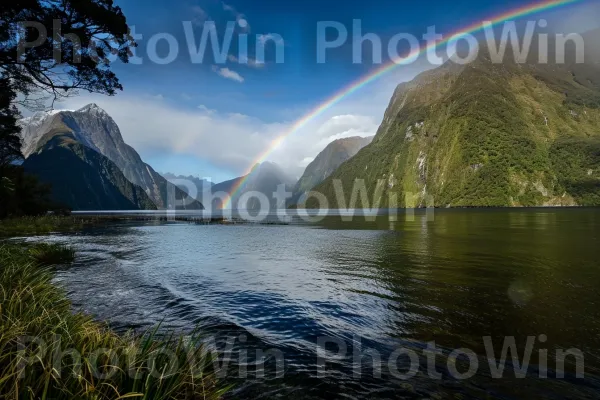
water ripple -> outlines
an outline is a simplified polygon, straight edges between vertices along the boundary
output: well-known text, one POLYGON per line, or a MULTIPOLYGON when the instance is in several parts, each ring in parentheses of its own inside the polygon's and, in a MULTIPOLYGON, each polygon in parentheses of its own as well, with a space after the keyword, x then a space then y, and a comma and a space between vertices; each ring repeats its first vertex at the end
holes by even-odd
POLYGON ((236 348, 279 349, 285 356, 285 378, 232 379, 236 386, 232 398, 411 398, 460 396, 464 398, 534 398, 542 391, 547 399, 567 393, 569 397, 592 398, 600 386, 593 376, 584 381, 494 380, 483 371, 467 382, 452 380, 445 365, 438 365, 445 378, 441 381, 429 379, 423 372, 405 383, 384 371, 379 379, 366 364, 360 378, 355 377, 353 349, 357 348, 377 350, 384 359, 400 347, 415 349, 420 355, 427 342, 433 340, 445 351, 463 346, 473 349, 485 364, 482 337, 548 335, 548 348, 583 348, 592 371, 597 370, 600 334, 600 268, 594 251, 600 228, 590 222, 589 214, 575 212, 566 217, 561 211, 535 212, 534 216, 512 212, 437 212, 435 222, 429 223, 421 216, 412 222, 399 221, 390 232, 389 221, 343 223, 337 219, 326 219, 318 226, 200 226, 184 224, 124 224, 82 234, 30 239, 68 242, 78 249, 75 267, 58 273, 56 280, 66 288, 74 306, 108 322, 117 329, 147 329, 161 322, 164 328, 188 333, 198 327, 209 335, 237 337, 236 348), (327 363, 328 376, 318 376, 317 345, 319 338, 346 343, 349 353, 327 363))

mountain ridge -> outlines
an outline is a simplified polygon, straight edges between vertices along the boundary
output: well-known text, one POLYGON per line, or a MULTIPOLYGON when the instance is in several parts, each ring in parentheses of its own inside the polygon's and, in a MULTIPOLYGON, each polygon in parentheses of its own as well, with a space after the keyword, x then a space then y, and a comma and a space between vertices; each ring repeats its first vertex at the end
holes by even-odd
MULTIPOLYGON (((600 101, 600 65, 589 60, 583 64, 547 65, 507 63, 495 64, 484 54, 468 65, 459 65, 449 62, 440 67, 420 74, 412 81, 397 86, 377 133, 371 144, 361 150, 313 190, 325 194, 330 206, 338 206, 335 187, 341 185, 347 199, 354 184, 361 179, 372 201, 365 205, 359 195, 355 207, 373 207, 373 198, 380 200, 379 207, 422 207, 428 205, 440 207, 498 207, 600 205, 600 101)), ((319 207, 318 201, 312 197, 305 205, 310 208, 319 207)))
POLYGON ((306 168, 303 174, 294 187, 292 197, 287 205, 295 205, 304 201, 306 195, 309 191, 331 175, 341 165, 355 155, 360 149, 372 142, 373 136, 367 137, 354 136, 354 137, 343 138, 335 140, 327 145, 306 168))
MULTIPOLYGON (((109 114, 93 102, 75 111, 55 111, 48 113, 37 113, 30 117, 19 121, 22 128, 21 134, 23 141, 23 153, 26 158, 41 150, 47 142, 57 135, 70 134, 74 140, 104 156, 117 165, 127 179, 132 183, 141 187, 152 200, 158 208, 163 209, 174 205, 178 199, 186 198, 186 194, 178 188, 170 183, 142 160, 138 153, 124 141, 118 126, 109 114)), ((188 205, 182 207, 188 209, 202 209, 203 205, 194 199, 188 205)))
POLYGON ((215 185, 206 179, 202 179, 196 176, 188 175, 189 176, 181 175, 177 175, 169 172, 161 173, 161 175, 171 183, 179 187, 183 191, 189 195, 188 189, 190 189, 185 185, 180 182, 185 181, 195 186, 196 190, 196 199, 201 202, 202 201, 201 197, 203 192, 215 185))
MULTIPOLYGON (((255 166, 250 174, 219 183, 212 186, 211 190, 211 194, 222 192, 230 194, 234 188, 238 188, 231 200, 231 206, 238 206, 240 199, 244 194, 252 191, 264 194, 269 201, 269 209, 285 208, 285 203, 276 201, 273 196, 280 185, 284 185, 286 191, 290 193, 296 181, 285 173, 279 165, 271 162, 264 162, 255 166)), ((259 209, 261 205, 259 200, 251 197, 244 208, 251 209, 259 209)), ((223 205, 219 199, 214 199, 211 204, 213 209, 220 209, 223 205)))
POLYGON ((42 151, 31 154, 23 164, 25 172, 35 175, 43 182, 50 184, 54 201, 76 210, 155 210, 156 206, 143 189, 127 180, 118 167, 111 161, 99 153, 81 144, 68 135, 56 135, 44 144, 42 151))

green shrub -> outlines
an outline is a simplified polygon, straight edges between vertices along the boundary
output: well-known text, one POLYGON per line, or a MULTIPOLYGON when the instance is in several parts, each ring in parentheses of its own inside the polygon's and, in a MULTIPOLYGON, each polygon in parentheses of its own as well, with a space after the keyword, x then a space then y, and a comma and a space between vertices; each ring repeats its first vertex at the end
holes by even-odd
POLYGON ((55 265, 73 263, 75 256, 75 250, 68 246, 58 244, 38 243, 29 250, 32 257, 39 265, 55 265))

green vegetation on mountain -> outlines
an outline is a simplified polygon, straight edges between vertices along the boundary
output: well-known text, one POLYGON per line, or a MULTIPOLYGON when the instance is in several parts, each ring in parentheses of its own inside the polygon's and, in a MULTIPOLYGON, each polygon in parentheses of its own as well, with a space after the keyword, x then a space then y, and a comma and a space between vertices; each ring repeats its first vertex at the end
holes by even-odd
MULTIPOLYGON (((493 64, 483 48, 475 62, 463 66, 449 63, 420 75, 411 82, 399 85, 385 114, 384 119, 372 143, 343 165, 314 190, 325 195, 331 207, 341 207, 335 187, 342 188, 345 201, 349 202, 353 186, 362 179, 370 200, 367 204, 359 195, 354 207, 420 206, 455 207, 541 206, 600 205, 600 108, 600 64, 588 61, 584 64, 544 65, 534 63, 520 64, 509 62, 493 64)), ((306 207, 318 207, 319 203, 314 196, 307 200, 306 207)))
POLYGON ((57 135, 50 138, 39 152, 33 154, 24 162, 23 167, 25 171, 36 176, 43 182, 52 185, 52 198, 56 202, 77 210, 152 210, 157 208, 153 202, 141 188, 128 181, 116 165, 107 158, 67 136, 57 135))
POLYGON ((554 170, 562 172, 558 175, 558 185, 561 189, 570 194, 577 199, 579 205, 585 206, 600 205, 600 187, 598 175, 598 171, 600 171, 600 137, 587 138, 571 137, 559 139, 555 142, 550 150, 550 155, 554 170))

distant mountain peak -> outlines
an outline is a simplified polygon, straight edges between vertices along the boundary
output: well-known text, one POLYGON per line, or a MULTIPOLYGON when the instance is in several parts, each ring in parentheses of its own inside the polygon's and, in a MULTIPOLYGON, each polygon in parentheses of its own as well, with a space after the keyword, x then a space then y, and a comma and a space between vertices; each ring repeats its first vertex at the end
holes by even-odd
POLYGON ((189 187, 185 183, 185 181, 192 184, 196 186, 196 196, 200 201, 201 194, 207 190, 209 190, 214 184, 206 179, 201 178, 197 176, 189 175, 188 176, 182 175, 178 175, 168 172, 160 174, 171 183, 177 186, 186 193, 190 196, 189 187))
MULTIPOLYGON (((28 120, 21 120, 23 145, 22 152, 26 158, 38 151, 43 151, 46 144, 55 136, 63 136, 68 135, 74 141, 102 155, 119 168, 127 180, 143 189, 158 208, 167 208, 172 202, 169 196, 174 193, 179 199, 182 194, 180 190, 174 187, 148 165, 144 163, 138 153, 124 142, 119 127, 108 113, 93 102, 75 111, 56 112, 54 117, 49 117, 48 113, 35 115, 28 120)), ((195 202, 187 208, 202 209, 202 204, 195 202)))
POLYGON ((368 137, 352 136, 354 137, 341 138, 333 141, 326 146, 307 167, 304 173, 294 188, 294 194, 289 204, 296 204, 303 202, 306 194, 313 188, 327 178, 342 164, 353 157, 364 147, 371 143, 373 137, 368 137))
MULTIPOLYGON (((250 174, 227 181, 222 182, 212 186, 212 193, 226 192, 232 194, 232 198, 231 204, 235 208, 239 205, 238 202, 243 194, 254 191, 264 194, 269 200, 269 205, 272 210, 286 205, 277 202, 273 195, 283 183, 288 190, 291 190, 296 181, 293 177, 289 176, 277 163, 267 161, 255 164, 250 174)), ((244 208, 253 209, 257 209, 260 205, 256 198, 250 198, 244 208)), ((217 209, 221 208, 222 204, 220 199, 214 199, 212 203, 212 208, 217 209)))
POLYGON ((95 103, 90 103, 76 111, 77 112, 83 112, 92 113, 103 114, 108 115, 108 114, 105 110, 100 107, 95 103))
POLYGON ((57 110, 53 109, 48 111, 38 111, 34 112, 31 116, 19 119, 18 124, 21 126, 25 126, 33 124, 41 124, 46 118, 67 110, 57 110))
POLYGON ((18 122, 21 126, 26 126, 32 124, 38 124, 44 120, 44 119, 50 114, 44 111, 38 111, 34 113, 31 116, 20 119, 18 122))
POLYGON ((344 143, 352 141, 368 141, 372 140, 374 136, 353 136, 349 137, 345 137, 336 139, 332 142, 330 143, 344 143))

